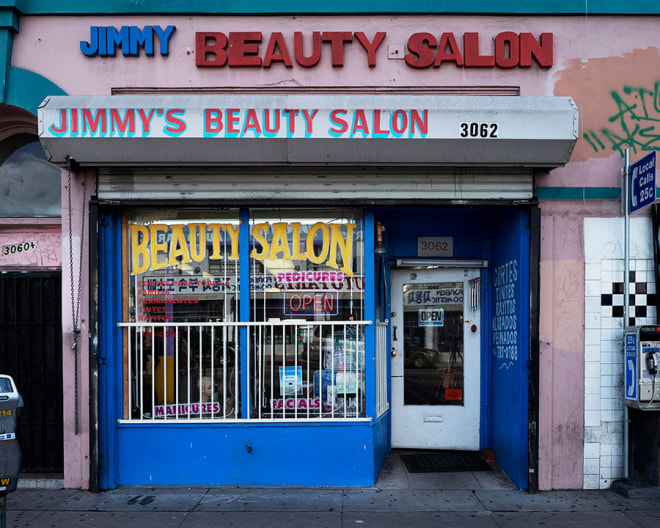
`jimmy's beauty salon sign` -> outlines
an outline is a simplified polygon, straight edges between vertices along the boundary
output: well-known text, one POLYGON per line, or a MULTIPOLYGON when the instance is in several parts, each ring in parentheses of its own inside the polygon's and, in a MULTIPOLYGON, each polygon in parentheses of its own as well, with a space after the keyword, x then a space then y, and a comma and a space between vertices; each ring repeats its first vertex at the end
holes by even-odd
MULTIPOLYGON (((201 31, 189 36, 181 35, 187 47, 194 45, 195 65, 200 68, 269 68, 273 66, 313 68, 328 56, 333 68, 342 68, 349 49, 355 49, 358 61, 370 68, 376 67, 379 56, 383 57, 388 44, 400 44, 388 42, 386 31, 377 31, 369 34, 363 31, 299 31, 291 32, 231 31, 201 31)), ((488 34, 470 31, 462 33, 432 31, 411 33, 405 44, 405 52, 401 56, 408 67, 416 69, 435 68, 446 65, 462 68, 529 68, 534 64, 541 68, 550 68, 553 64, 553 34, 505 31, 495 34, 488 34)), ((90 26, 88 41, 80 41, 80 50, 86 57, 115 57, 120 54, 126 57, 136 57, 142 54, 148 57, 169 55, 172 41, 176 36, 176 26, 90 26)))
POLYGON ((258 163, 442 163, 447 164, 484 163, 486 153, 490 164, 555 166, 556 159, 567 160, 577 135, 577 108, 570 98, 548 97, 381 95, 292 94, 194 95, 49 96, 39 107, 39 136, 50 161, 57 164, 71 158, 82 164, 173 163, 253 164, 258 163), (360 142, 359 148, 346 146, 352 139, 360 142))
MULTIPOLYGON (((48 116, 47 136, 65 138, 140 138, 157 137, 206 138, 383 138, 395 137, 422 138, 429 134, 430 120, 429 110, 422 108, 369 109, 325 108, 265 108, 256 106, 244 108, 211 107, 203 108, 164 107, 90 108, 62 108, 48 116)), ((484 131, 497 137, 497 129, 484 131)))

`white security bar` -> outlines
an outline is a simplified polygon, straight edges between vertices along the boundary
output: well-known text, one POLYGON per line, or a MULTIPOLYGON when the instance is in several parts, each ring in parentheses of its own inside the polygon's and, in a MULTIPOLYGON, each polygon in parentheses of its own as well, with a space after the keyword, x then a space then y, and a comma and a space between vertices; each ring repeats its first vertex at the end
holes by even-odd
MULTIPOLYGON (((365 404, 365 328, 371 321, 278 321, 245 323, 230 322, 182 323, 118 323, 125 331, 125 380, 126 393, 123 422, 240 421, 367 420, 365 404), (241 335, 247 345, 248 355, 241 355, 241 335), (247 394, 242 394, 242 387, 247 387, 247 394)), ((377 378, 377 402, 379 415, 387 409, 387 356, 379 349, 386 347, 386 332, 379 323, 377 330, 378 353, 377 378)))
POLYGON ((377 416, 380 416, 389 409, 389 404, 387 396, 388 372, 387 367, 388 363, 387 334, 390 322, 386 321, 377 321, 376 326, 376 408, 377 416))

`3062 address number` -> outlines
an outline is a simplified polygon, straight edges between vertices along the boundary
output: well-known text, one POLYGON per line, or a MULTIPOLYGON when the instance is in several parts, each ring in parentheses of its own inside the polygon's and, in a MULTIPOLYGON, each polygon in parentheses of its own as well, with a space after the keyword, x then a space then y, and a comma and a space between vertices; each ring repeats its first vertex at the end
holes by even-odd
POLYGON ((460 122, 460 138, 498 138, 499 124, 491 122, 460 122))
POLYGON ((432 251, 445 252, 449 250, 449 243, 446 241, 435 241, 421 240, 419 246, 422 251, 432 251))

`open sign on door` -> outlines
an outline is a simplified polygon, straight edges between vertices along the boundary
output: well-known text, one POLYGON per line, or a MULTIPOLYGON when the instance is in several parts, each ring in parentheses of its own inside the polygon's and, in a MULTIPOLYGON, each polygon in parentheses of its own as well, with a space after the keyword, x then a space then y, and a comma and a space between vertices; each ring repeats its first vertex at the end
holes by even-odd
POLYGON ((419 326, 444 326, 444 308, 433 308, 431 309, 420 309, 418 312, 418 322, 419 326))

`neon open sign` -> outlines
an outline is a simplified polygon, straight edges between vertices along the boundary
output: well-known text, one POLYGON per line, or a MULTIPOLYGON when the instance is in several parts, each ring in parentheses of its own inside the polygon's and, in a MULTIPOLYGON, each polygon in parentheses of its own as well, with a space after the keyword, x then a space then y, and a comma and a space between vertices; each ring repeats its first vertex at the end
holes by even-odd
POLYGON ((285 292, 284 301, 284 315, 289 316, 328 315, 337 315, 339 300, 337 292, 320 292, 285 292))

